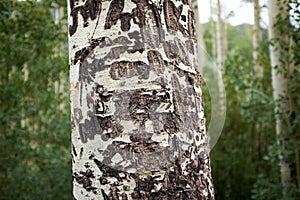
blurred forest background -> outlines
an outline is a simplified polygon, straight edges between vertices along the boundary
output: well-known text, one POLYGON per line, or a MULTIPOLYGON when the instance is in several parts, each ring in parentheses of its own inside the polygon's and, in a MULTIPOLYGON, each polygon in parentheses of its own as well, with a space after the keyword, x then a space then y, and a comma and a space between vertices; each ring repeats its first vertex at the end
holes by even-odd
MULTIPOLYGON (((299 199, 300 171, 299 163, 300 141, 300 41, 300 1, 290 0, 289 8, 277 14, 275 26, 282 37, 269 40, 267 27, 244 24, 233 26, 227 22, 232 14, 224 15, 222 11, 222 1, 211 1, 211 17, 209 22, 202 25, 198 31, 199 39, 209 56, 208 60, 213 61, 222 68, 223 77, 227 99, 226 106, 227 111, 225 124, 220 139, 211 152, 211 162, 216 194, 216 199, 227 200, 256 199, 260 200, 277 199, 299 199), (269 47, 277 42, 282 43, 281 38, 289 37, 289 45, 280 49, 281 55, 280 62, 292 65, 292 70, 287 77, 290 107, 288 124, 282 133, 276 135, 276 123, 275 116, 281 114, 274 111, 275 103, 273 96, 270 54, 269 47), (285 162, 289 164, 291 174, 289 188, 284 197, 282 193, 280 156, 283 152, 281 143, 283 139, 285 144, 284 155, 285 162), (281 16, 286 12, 289 16, 281 16)), ((0 199, 72 199, 70 126, 67 29, 66 0, 43 0, 39 1, 29 0, 0 0, 0 199)), ((210 120, 211 103, 207 89, 203 84, 207 119, 210 120)), ((246 1, 255 4, 256 1, 246 1)))

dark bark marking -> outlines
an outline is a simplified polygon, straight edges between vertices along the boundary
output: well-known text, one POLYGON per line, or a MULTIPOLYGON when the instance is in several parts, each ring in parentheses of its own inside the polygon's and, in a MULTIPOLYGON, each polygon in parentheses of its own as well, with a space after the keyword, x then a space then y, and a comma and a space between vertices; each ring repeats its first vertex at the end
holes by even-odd
POLYGON ((188 29, 189 37, 190 35, 193 39, 195 37, 195 33, 194 20, 194 14, 193 12, 189 10, 188 13, 188 29))
POLYGON ((136 5, 136 9, 135 7, 132 11, 132 14, 133 22, 139 26, 141 28, 145 25, 146 21, 145 23, 146 18, 145 14, 145 10, 144 10, 147 4, 148 3, 144 1, 146 0, 132 0, 132 3, 133 1, 136 5))
POLYGON ((120 55, 127 51, 128 51, 129 47, 127 46, 118 46, 120 47, 115 47, 111 48, 109 53, 106 55, 105 59, 109 59, 112 60, 120 58, 120 55))
POLYGON ((180 124, 180 120, 179 116, 177 116, 174 114, 167 116, 167 118, 163 128, 165 129, 163 130, 169 134, 175 134, 178 130, 179 132, 180 126, 179 128, 180 124))
POLYGON ((126 193, 122 193, 121 198, 121 200, 128 200, 127 194, 126 193))
POLYGON ((71 11, 70 16, 72 16, 72 25, 69 26, 69 33, 71 37, 77 30, 78 26, 78 17, 79 11, 82 16, 84 21, 84 22, 83 26, 86 27, 88 26, 88 21, 90 17, 91 20, 95 20, 96 19, 98 15, 100 15, 102 5, 101 0, 86 0, 85 4, 81 6, 75 6, 75 2, 78 2, 78 0, 70 0, 70 9, 71 11))
MULTIPOLYGON (((188 52, 194 55, 195 53, 194 45, 194 41, 190 39, 185 41, 185 45, 188 50, 188 52)), ((200 50, 201 49, 197 50, 200 51, 200 50)))
POLYGON ((124 142, 118 141, 114 141, 113 143, 117 148, 131 152, 138 153, 150 153, 158 151, 160 147, 159 148, 159 143, 155 141, 152 141, 150 137, 144 138, 143 139, 140 135, 139 137, 134 136, 130 136, 131 143, 124 142))
POLYGON ((129 31, 130 29, 130 22, 132 18, 131 13, 123 13, 121 17, 121 30, 124 31, 129 31))
MULTIPOLYGON (((105 141, 111 138, 115 138, 120 135, 123 131, 123 127, 113 120, 114 119, 110 116, 103 117, 95 115, 93 112, 89 111, 88 114, 90 120, 86 119, 84 122, 79 124, 79 130, 80 138, 83 143, 86 143, 88 139, 94 139, 95 134, 100 134, 105 141), (102 133, 109 131, 107 130, 112 129, 110 130, 112 131, 105 134, 102 133)), ((104 93, 101 98, 102 98, 103 103, 104 102, 108 100, 105 98, 109 98, 110 94, 108 93, 104 93)), ((97 109, 97 105, 94 105, 96 108, 97 109)))
POLYGON ((101 185, 105 185, 108 184, 108 180, 106 178, 102 177, 100 177, 100 183, 101 185))
POLYGON ((111 200, 108 196, 104 191, 105 190, 101 189, 102 196, 104 197, 104 200, 111 200))
POLYGON ((81 49, 76 52, 74 57, 73 64, 74 66, 78 61, 83 62, 86 58, 86 57, 90 55, 90 54, 95 48, 96 47, 101 44, 105 43, 105 40, 109 38, 103 37, 102 38, 96 39, 92 39, 90 43, 90 45, 91 46, 85 47, 81 49))
POLYGON ((149 18, 150 24, 148 24, 146 23, 144 27, 141 30, 143 37, 143 41, 148 44, 150 48, 155 48, 159 47, 160 43, 164 42, 164 34, 161 22, 161 20, 158 8, 157 7, 155 4, 149 4, 148 2, 148 7, 147 5, 146 9, 149 10, 147 18, 149 18))
POLYGON ((161 54, 158 51, 154 50, 149 50, 147 53, 147 58, 149 62, 149 63, 153 64, 157 64, 156 63, 160 65, 164 64, 164 61, 161 54))
POLYGON ((91 191, 95 193, 95 194, 97 193, 96 190, 97 188, 92 186, 92 183, 91 178, 95 178, 95 177, 92 170, 88 169, 84 172, 85 171, 80 171, 78 175, 75 171, 73 177, 76 181, 78 183, 83 186, 83 188, 87 190, 89 192, 91 191))
POLYGON ((119 19, 121 19, 123 8, 124 10, 124 0, 112 0, 112 2, 110 4, 108 12, 105 23, 104 28, 105 29, 110 29, 113 25, 117 25, 116 24, 119 19))
POLYGON ((111 167, 106 165, 97 159, 94 159, 94 162, 102 173, 103 173, 102 176, 102 180, 105 184, 107 180, 105 181, 106 178, 104 177, 115 177, 118 181, 122 181, 122 180, 127 178, 126 176, 128 176, 128 173, 117 170, 111 167), (125 174, 125 177, 123 178, 121 178, 120 173, 124 173, 125 174))
MULTIPOLYGON (((109 139, 113 139, 121 135, 123 131, 124 128, 119 124, 114 121, 111 117, 107 117, 103 118, 102 117, 98 117, 100 125, 103 131, 104 130, 108 130, 110 127, 112 130, 112 131, 103 135, 102 133, 102 139, 105 141, 109 139)), ((100 132, 103 133, 103 132, 104 131, 100 132)))
POLYGON ((77 158, 77 153, 74 145, 72 143, 72 149, 73 153, 77 158))
POLYGON ((144 89, 137 90, 130 96, 129 109, 130 114, 131 118, 135 120, 137 122, 142 126, 144 125, 145 121, 151 117, 152 116, 149 116, 154 114, 156 109, 160 106, 161 103, 170 103, 171 105, 170 97, 170 93, 169 95, 168 91, 164 91, 164 87, 162 90, 164 93, 164 95, 156 95, 156 92, 152 93, 152 95, 146 94, 140 94, 147 91, 144 89))
POLYGON ((165 20, 167 27, 168 31, 172 33, 173 32, 179 31, 182 32, 183 35, 186 35, 185 29, 184 28, 180 22, 179 22, 183 8, 183 5, 181 5, 177 8, 174 3, 170 0, 165 0, 164 3, 164 10, 165 20))
MULTIPOLYGON (((183 8, 183 4, 178 7, 176 7, 174 3, 170 0, 166 0, 165 2, 164 0, 164 11, 165 19, 168 31, 172 33, 173 32, 180 31, 183 35, 188 36, 192 38, 195 38, 194 19, 194 15, 193 11, 189 10, 188 12, 188 16, 182 15, 183 8), (186 22, 186 20, 188 20, 188 24, 187 31, 184 27, 180 22, 180 18, 181 19, 186 22)), ((182 1, 182 3, 190 6, 191 8, 191 2, 187 0, 186 1, 182 1)))
POLYGON ((114 45, 115 44, 119 44, 126 45, 132 44, 132 43, 128 38, 124 36, 121 36, 113 40, 114 45))
POLYGON ((110 101, 110 100, 113 95, 114 94, 110 91, 108 91, 101 85, 97 85, 95 90, 96 98, 94 105, 95 105, 95 111, 96 115, 103 114, 107 112, 108 107, 105 103, 110 101))
POLYGON ((145 63, 141 61, 129 62, 131 61, 119 61, 121 62, 116 62, 110 65, 110 74, 112 79, 117 80, 121 79, 122 78, 130 78, 136 76, 137 76, 141 79, 148 79, 149 77, 150 66, 145 63))
POLYGON ((151 67, 152 70, 158 75, 159 75, 163 74, 165 69, 169 64, 166 60, 165 62, 162 56, 158 51, 154 50, 149 50, 147 54, 147 58, 151 67))
POLYGON ((79 124, 79 130, 80 138, 83 143, 86 143, 88 138, 92 140, 96 134, 101 134, 103 131, 100 126, 97 117, 90 111, 89 110, 88 115, 90 118, 90 120, 86 119, 84 122, 84 123, 79 124))
POLYGON ((142 54, 145 49, 145 45, 143 41, 142 40, 142 36, 140 32, 136 31, 133 31, 135 32, 128 33, 128 35, 130 39, 134 39, 135 40, 134 43, 133 49, 130 49, 129 51, 130 53, 134 53, 138 51, 142 54))
POLYGON ((164 42, 164 50, 168 58, 172 60, 175 59, 176 64, 182 63, 187 66, 192 66, 192 65, 189 61, 188 56, 186 53, 188 47, 187 47, 177 38, 176 37, 174 41, 168 41, 164 42))
POLYGON ((192 3, 191 5, 191 0, 182 0, 182 3, 186 5, 189 5, 191 8, 192 3))

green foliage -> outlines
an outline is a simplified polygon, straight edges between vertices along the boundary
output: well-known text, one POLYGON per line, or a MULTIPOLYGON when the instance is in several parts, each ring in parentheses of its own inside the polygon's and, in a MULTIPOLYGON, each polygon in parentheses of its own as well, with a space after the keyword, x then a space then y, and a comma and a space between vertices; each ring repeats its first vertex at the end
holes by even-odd
MULTIPOLYGON (((282 192, 280 176, 279 159, 279 155, 280 149, 277 143, 273 95, 269 54, 269 43, 267 30, 263 30, 262 35, 262 42, 260 48, 259 62, 263 69, 263 79, 257 78, 253 68, 252 51, 252 27, 246 24, 234 27, 228 25, 228 52, 224 67, 223 77, 225 85, 227 100, 227 105, 226 122, 221 137, 211 153, 212 170, 216 194, 216 199, 228 200, 237 199, 255 199, 259 200, 276 199, 282 199, 282 192)), ((293 179, 297 182, 297 163, 295 162, 297 152, 299 158, 299 132, 300 128, 299 124, 300 94, 300 80, 299 68, 300 60, 299 3, 294 2, 290 9, 296 13, 291 16, 293 22, 293 26, 279 23, 284 33, 293 35, 293 47, 289 54, 283 60, 294 63, 294 70, 291 78, 290 91, 293 102, 293 114, 294 118, 288 131, 292 133, 294 142, 290 147, 290 158, 292 162, 293 179)), ((208 53, 212 56, 212 34, 211 23, 205 24, 204 35, 208 53)), ((210 102, 207 98, 208 92, 204 87, 205 105, 206 112, 210 111, 210 102)), ((296 190, 300 188, 292 188, 294 196, 289 197, 292 199, 298 199, 296 190)), ((209 118, 209 112, 206 116, 209 118)))
POLYGON ((70 131, 68 98, 67 63, 66 35, 62 30, 61 25, 56 25, 51 14, 51 1, 24 1, 2 0, 0 4, 0 98, 0 186, 1 199, 71 199, 71 173, 70 142, 70 131), (66 89, 60 90, 54 89, 58 82, 66 89), (27 71, 28 75, 27 81, 25 78, 27 71))

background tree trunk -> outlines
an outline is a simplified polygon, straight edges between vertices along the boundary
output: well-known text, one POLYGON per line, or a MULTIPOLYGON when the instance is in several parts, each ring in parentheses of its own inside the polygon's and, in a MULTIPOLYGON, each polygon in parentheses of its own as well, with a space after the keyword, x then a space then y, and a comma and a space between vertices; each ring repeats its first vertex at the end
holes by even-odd
POLYGON ((216 40, 217 42, 216 31, 216 23, 214 17, 216 12, 216 8, 214 7, 213 2, 214 1, 210 0, 210 20, 211 28, 212 32, 211 30, 212 38, 212 57, 215 58, 217 57, 217 47, 216 40))
POLYGON ((268 0, 269 16, 269 38, 272 42, 272 45, 270 45, 270 54, 272 69, 272 76, 273 94, 275 102, 276 126, 276 130, 278 138, 278 142, 280 149, 280 153, 279 157, 280 161, 280 166, 281 180, 282 182, 284 199, 287 199, 288 192, 292 184, 290 163, 288 157, 288 150, 290 142, 289 141, 290 139, 288 135, 288 126, 292 109, 288 92, 289 76, 290 72, 289 71, 290 66, 289 65, 288 57, 284 57, 288 55, 290 39, 288 35, 283 33, 283 31, 279 29, 283 27, 278 26, 279 19, 284 20, 284 25, 288 26, 289 22, 289 10, 288 1, 268 0))
POLYGON ((91 0, 85 2, 69 0, 69 37, 72 125, 73 194, 75 199, 123 199, 162 199, 214 199, 214 194, 211 176, 207 139, 205 135, 205 124, 198 66, 194 24, 194 18, 191 1, 158 1, 134 0, 130 1, 118 0, 107 1, 91 0))
POLYGON ((217 45, 217 63, 220 69, 222 69, 222 67, 224 59, 224 49, 223 34, 224 34, 222 30, 223 30, 222 25, 222 11, 221 4, 220 0, 217 0, 217 20, 216 25, 217 45))
POLYGON ((216 36, 217 42, 216 40, 217 52, 217 64, 218 68, 217 75, 218 75, 217 82, 218 80, 219 97, 220 113, 225 113, 226 111, 225 94, 225 90, 222 77, 223 77, 223 73, 224 69, 223 70, 224 62, 226 57, 225 48, 224 44, 228 45, 226 44, 228 43, 223 41, 227 39, 227 27, 224 31, 223 25, 222 14, 222 6, 220 0, 217 0, 217 13, 216 32, 216 36))
POLYGON ((253 34, 253 56, 254 70, 258 78, 261 79, 263 75, 263 70, 261 65, 260 67, 259 58, 261 41, 261 37, 260 20, 260 11, 259 0, 253 0, 254 13, 254 17, 253 34))

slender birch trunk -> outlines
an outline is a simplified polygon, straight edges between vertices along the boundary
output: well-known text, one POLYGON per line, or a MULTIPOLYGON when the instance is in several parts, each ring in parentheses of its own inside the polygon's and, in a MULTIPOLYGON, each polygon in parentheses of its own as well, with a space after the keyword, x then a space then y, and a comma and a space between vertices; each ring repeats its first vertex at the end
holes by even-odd
POLYGON ((91 199, 118 200, 135 199, 139 200, 148 199, 159 199, 163 200, 172 199, 214 199, 214 194, 211 176, 209 158, 205 133, 205 123, 201 93, 197 56, 193 13, 190 1, 184 0, 180 1, 170 0, 159 1, 133 0, 113 0, 109 1, 93 0, 88 0, 84 2, 77 0, 69 0, 69 38, 72 126, 73 195, 75 199, 91 199))
POLYGON ((254 17, 253 34, 253 56, 254 70, 257 77, 257 78, 261 79, 263 75, 263 70, 261 65, 260 67, 259 58, 260 50, 261 38, 260 19, 260 11, 259 0, 253 0, 254 13, 254 17))
POLYGON ((281 180, 282 182, 284 199, 287 199, 288 193, 291 188, 292 183, 291 172, 291 168, 290 163, 288 157, 288 150, 290 142, 289 143, 290 139, 287 133, 288 126, 290 118, 291 109, 292 109, 288 92, 289 76, 289 68, 290 68, 288 59, 283 57, 287 55, 289 50, 289 43, 290 39, 287 34, 281 34, 284 32, 280 30, 281 26, 275 25, 278 23, 278 19, 279 12, 282 19, 288 19, 283 22, 289 24, 288 16, 289 14, 288 1, 274 0, 268 0, 269 18, 269 39, 272 41, 273 45, 270 45, 270 54, 272 69, 272 77, 273 93, 274 99, 276 103, 275 107, 276 119, 276 129, 280 151, 279 160, 280 158, 280 166, 281 180))

